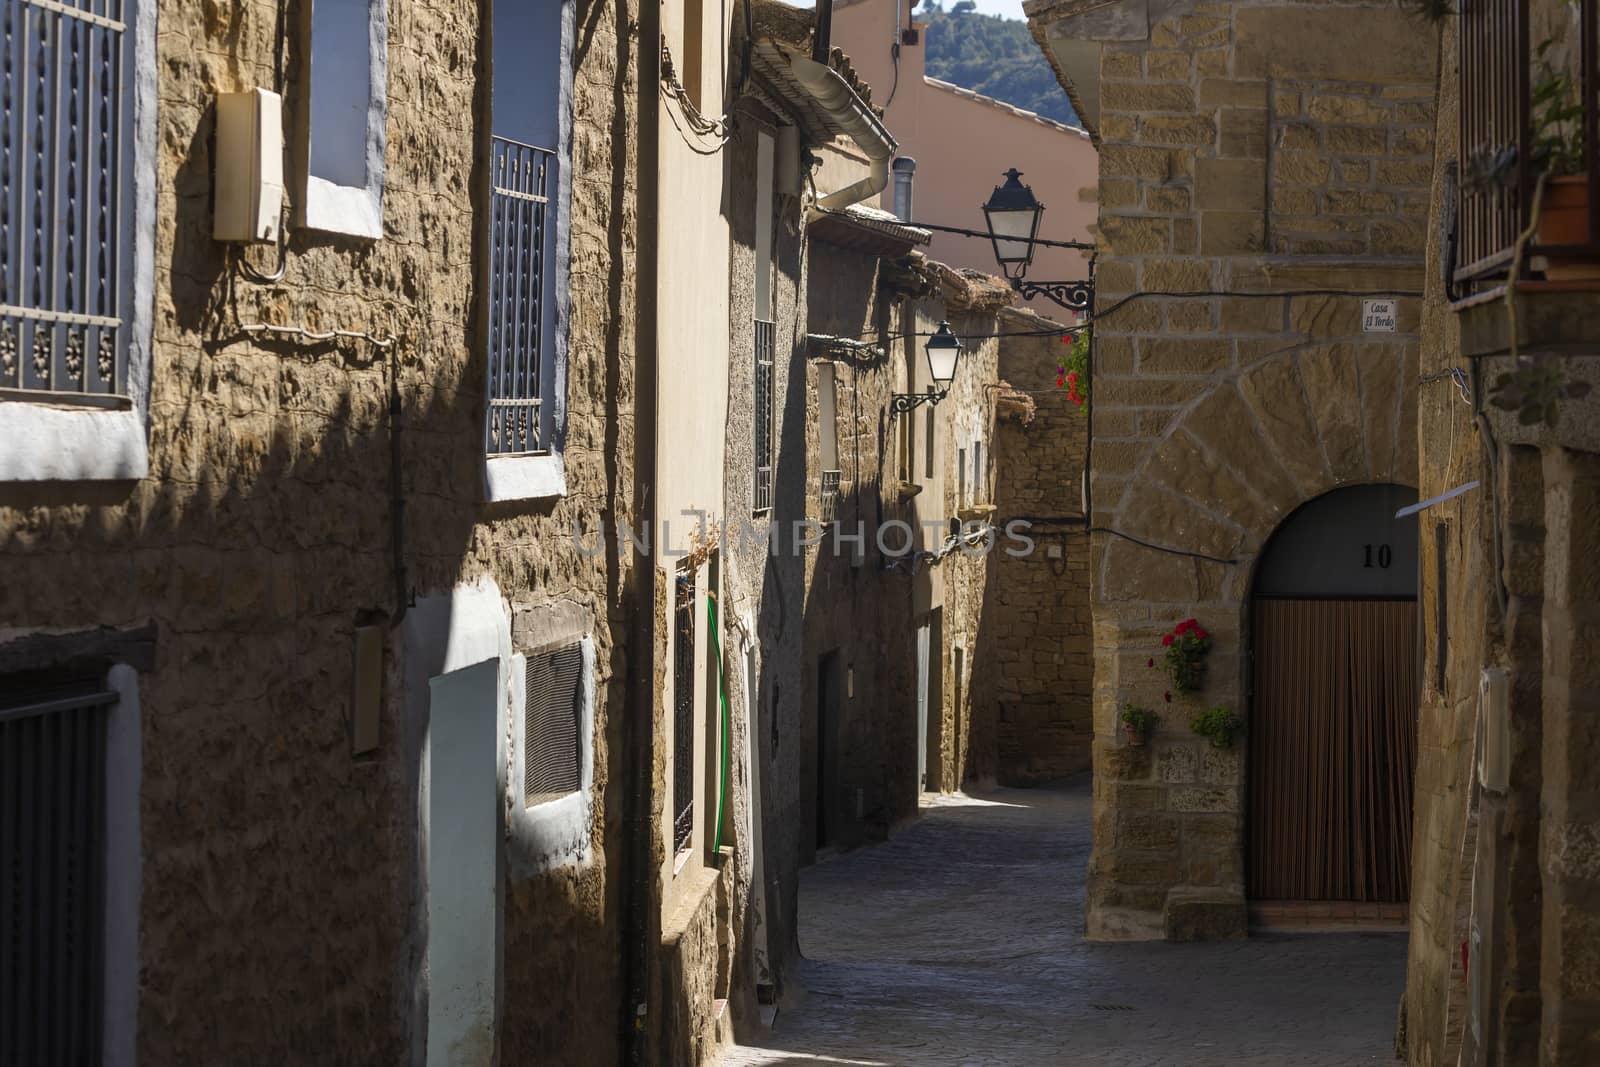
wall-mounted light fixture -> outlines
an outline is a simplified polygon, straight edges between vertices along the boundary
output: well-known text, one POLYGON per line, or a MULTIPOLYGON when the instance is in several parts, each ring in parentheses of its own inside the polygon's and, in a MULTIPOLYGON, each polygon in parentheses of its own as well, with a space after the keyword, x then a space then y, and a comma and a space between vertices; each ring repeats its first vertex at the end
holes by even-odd
POLYGON ((893 394, 891 402, 891 414, 907 413, 923 404, 937 405, 948 393, 964 346, 953 332, 947 321, 941 321, 936 332, 927 341, 924 346, 931 378, 936 388, 923 393, 893 394))
POLYGON ((1041 242, 1037 235, 1045 206, 1035 198, 1030 187, 1020 183, 1021 172, 1012 168, 1005 172, 1006 181, 995 189, 982 208, 997 261, 1015 291, 1024 299, 1042 296, 1064 308, 1079 313, 1087 312, 1093 303, 1093 265, 1091 260, 1089 279, 1082 281, 1029 281, 1025 279, 1026 270, 1031 263, 1036 245, 1043 243, 1091 248, 1076 242, 1041 242))

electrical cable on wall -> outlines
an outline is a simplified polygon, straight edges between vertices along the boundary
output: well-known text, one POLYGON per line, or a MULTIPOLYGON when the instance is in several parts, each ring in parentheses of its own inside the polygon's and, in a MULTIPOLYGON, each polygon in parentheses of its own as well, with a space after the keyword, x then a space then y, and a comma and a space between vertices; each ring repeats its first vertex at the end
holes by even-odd
POLYGON ((1419 377, 1418 384, 1429 384, 1436 381, 1449 380, 1453 382, 1463 403, 1471 406, 1473 402, 1472 391, 1465 372, 1460 367, 1449 367, 1440 371, 1419 377))

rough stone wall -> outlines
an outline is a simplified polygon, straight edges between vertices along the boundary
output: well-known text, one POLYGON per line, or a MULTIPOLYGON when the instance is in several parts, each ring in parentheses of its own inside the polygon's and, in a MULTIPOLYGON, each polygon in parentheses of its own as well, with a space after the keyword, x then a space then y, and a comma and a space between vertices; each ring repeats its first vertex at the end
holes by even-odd
MULTIPOLYGON (((1002 784, 1031 784, 1089 769, 1091 761, 1093 664, 1089 594, 1089 538, 1082 526, 1082 481, 1088 425, 1087 411, 1070 402, 1066 391, 1056 386, 1057 369, 1066 358, 1067 346, 1055 335, 1036 337, 1014 336, 1001 338, 997 371, 1000 381, 1029 395, 1036 407, 1031 425, 1007 418, 997 420, 994 446, 996 523, 1026 518, 1035 544, 1032 554, 1015 558, 1002 552, 995 557, 994 587, 988 603, 980 662, 990 663, 996 675, 998 778, 1002 784)), ((998 319, 1003 334, 1050 328, 1051 323, 1028 314, 1006 311, 998 319)))
MULTIPOLYGON (((955 549, 936 564, 942 575, 943 658, 940 742, 942 790, 959 790, 969 783, 993 783, 997 777, 997 706, 993 698, 994 675, 980 653, 981 629, 993 610, 989 594, 1002 546, 997 536, 991 551, 955 549), (962 649, 959 677, 956 649, 962 649)), ((944 515, 975 526, 993 520, 992 473, 996 372, 1000 343, 996 308, 983 306, 973 308, 945 293, 943 299, 916 303, 917 321, 927 324, 946 318, 965 345, 949 394, 936 410, 943 434, 939 459, 944 466, 944 515), (974 467, 973 442, 982 440, 985 471, 981 490, 974 467), (963 449, 965 453, 966 507, 958 500, 963 449)), ((925 339, 918 338, 918 357, 925 339)))
MULTIPOLYGON (((916 813, 914 634, 909 624, 912 583, 904 570, 888 570, 876 534, 880 523, 905 516, 906 508, 898 502, 897 452, 889 405, 891 393, 904 389, 899 344, 884 344, 885 354, 859 356, 814 352, 804 363, 807 514, 817 515, 821 482, 817 364, 823 357, 835 361, 841 490, 836 505, 839 533, 866 535, 861 554, 830 536, 805 554, 802 682, 793 714, 780 717, 786 734, 774 747, 791 746, 798 770, 792 801, 776 813, 798 831, 798 858, 804 864, 815 859, 819 812, 827 819, 828 845, 846 847, 886 836, 890 827, 916 813), (829 652, 838 654, 839 718, 825 733, 818 725, 818 664, 829 652)), ((888 330, 897 293, 886 286, 876 257, 814 240, 808 245, 805 294, 809 331, 849 338, 881 338, 888 330)), ((785 909, 792 909, 797 883, 782 889, 785 909)))
MULTIPOLYGON (((1413 802, 1413 845, 1405 1019, 1405 1051, 1412 1065, 1455 1064, 1464 1018, 1466 984, 1460 954, 1470 900, 1473 854, 1468 826, 1479 670, 1488 660, 1489 571, 1485 496, 1474 493, 1428 510, 1421 517, 1419 616, 1423 629, 1422 678, 1413 802), (1440 578, 1446 591, 1445 633, 1437 609, 1440 578), (1439 674, 1440 642, 1445 641, 1445 674, 1439 674)), ((1449 378, 1435 376, 1460 363, 1460 332, 1436 272, 1427 272, 1419 372, 1428 381, 1417 389, 1419 495, 1425 499, 1486 476, 1472 413, 1449 378)), ((1436 139, 1438 165, 1434 177, 1428 261, 1440 255, 1435 219, 1444 201, 1444 165, 1457 157, 1456 36, 1452 20, 1442 34, 1436 139)))
MULTIPOLYGON (((760 780, 766 929, 763 935, 778 979, 786 963, 798 957, 793 892, 781 909, 777 886, 796 888, 799 853, 794 841, 793 808, 799 773, 798 747, 785 747, 800 695, 803 556, 792 550, 794 521, 816 513, 807 470, 810 392, 808 388, 802 230, 798 199, 774 194, 772 315, 775 322, 773 400, 774 477, 772 510, 760 517, 753 514, 755 491, 754 286, 756 282, 756 161, 758 129, 772 133, 772 116, 748 102, 742 105, 740 128, 729 146, 729 222, 732 241, 730 315, 729 413, 725 462, 724 516, 731 525, 721 551, 726 609, 723 616, 729 702, 734 711, 733 752, 742 757, 754 728, 760 780), (747 680, 742 653, 745 617, 752 623, 755 677, 747 680), (774 555, 770 538, 776 526, 781 550, 774 555)), ((736 849, 735 925, 738 956, 733 975, 736 1019, 754 1017, 753 926, 748 911, 753 840, 737 840, 736 849)), ((734 826, 749 825, 752 782, 745 778, 742 758, 734 758, 734 826)))
POLYGON ((621 566, 609 557, 585 559, 572 547, 571 520, 629 507, 632 316, 633 195, 634 49, 613 8, 582 4, 575 109, 568 498, 554 505, 479 505, 484 357, 475 340, 478 123, 485 96, 478 7, 390 4, 385 235, 375 243, 295 231, 282 283, 256 288, 230 273, 225 247, 210 240, 214 94, 285 81, 285 121, 295 124, 307 59, 295 4, 288 9, 284 70, 275 69, 281 5, 252 0, 233 5, 161 5, 158 76, 160 122, 149 477, 138 482, 0 487, 0 548, 11 576, 0 589, 0 624, 11 634, 154 626, 154 667, 139 679, 143 718, 143 891, 140 920, 140 1061, 405 1063, 411 1042, 415 907, 411 884, 417 816, 402 752, 395 637, 389 641, 383 742, 375 757, 351 758, 347 728, 354 626, 397 621, 409 598, 490 573, 515 603, 575 599, 592 610, 599 665, 593 862, 507 888, 506 1009, 499 1028, 505 1057, 574 1064, 615 1058, 620 935, 607 916, 618 804, 607 787, 618 735, 606 712, 619 698, 621 566), (250 340, 236 327, 256 319, 395 334, 389 357, 363 344, 250 340), (391 384, 400 398, 398 422, 389 417, 391 384))
POLYGON ((1100 233, 1094 385, 1093 525, 1129 534, 1093 536, 1096 818, 1089 891, 1089 934, 1107 938, 1160 936, 1169 891, 1198 891, 1236 900, 1243 892, 1243 765, 1238 752, 1214 755, 1186 727, 1193 710, 1218 703, 1244 709, 1248 595, 1254 560, 1271 532, 1300 503, 1340 485, 1376 482, 1416 485, 1415 391, 1427 170, 1378 172, 1383 162, 1427 160, 1432 119, 1410 105, 1432 103, 1436 34, 1395 8, 1313 3, 1268 5, 1176 3, 1150 6, 1147 28, 1085 26, 1084 36, 1102 33, 1100 233), (1197 697, 1166 703, 1164 677, 1147 666, 1164 630, 1194 615, 1213 636, 1206 688, 1197 697), (1148 748, 1124 747, 1115 715, 1125 699, 1158 709, 1164 721, 1148 748), (1363 333, 1361 294, 1400 297, 1397 333, 1363 333), (1361 19, 1361 48, 1329 47, 1361 19))

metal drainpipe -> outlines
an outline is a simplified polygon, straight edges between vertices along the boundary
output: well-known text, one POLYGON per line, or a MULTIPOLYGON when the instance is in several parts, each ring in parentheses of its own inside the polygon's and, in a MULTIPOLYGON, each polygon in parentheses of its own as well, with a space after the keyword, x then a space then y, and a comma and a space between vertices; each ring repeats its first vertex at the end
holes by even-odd
MULTIPOLYGON (((624 714, 626 863, 625 900, 625 1001, 620 1022, 629 1064, 641 1065, 648 1055, 650 975, 655 937, 652 848, 654 684, 657 568, 653 558, 632 560, 633 588, 627 692, 624 714)), ((636 289, 634 484, 634 528, 649 530, 654 522, 656 481, 658 325, 656 310, 659 269, 660 197, 661 16, 658 3, 642 1, 637 9, 640 26, 639 160, 636 289)), ((618 9, 618 26, 629 24, 627 0, 618 9)), ((624 564, 624 544, 614 525, 619 565, 624 564)))
POLYGON ((816 9, 816 19, 812 55, 814 61, 824 64, 828 63, 831 50, 831 21, 833 10, 833 0, 817 0, 816 9))
POLYGON ((917 164, 914 158, 902 156, 895 159, 892 164, 894 187, 894 207, 896 217, 901 221, 909 224, 913 218, 913 181, 917 164))

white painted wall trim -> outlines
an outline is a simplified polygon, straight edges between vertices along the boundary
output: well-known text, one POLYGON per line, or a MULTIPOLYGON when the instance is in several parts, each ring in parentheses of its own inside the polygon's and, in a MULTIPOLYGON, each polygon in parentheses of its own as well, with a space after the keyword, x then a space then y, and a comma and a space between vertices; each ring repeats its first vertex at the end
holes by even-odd
MULTIPOLYGON (((499 662, 495 704, 500 710, 507 706, 508 676, 512 659, 511 619, 499 588, 491 578, 484 577, 441 594, 419 597, 406 613, 402 629, 402 732, 417 830, 413 869, 414 903, 409 941, 411 1020, 411 1065, 419 1067, 426 1065, 429 1010, 428 940, 429 770, 427 743, 432 678, 489 660, 499 662)), ((494 772, 499 794, 506 791, 506 736, 499 732, 494 772)), ((503 957, 496 955, 496 1011, 504 999, 503 957)), ((496 894, 504 894, 504 869, 496 882, 496 894)), ((495 909, 503 924, 503 899, 495 909)), ((497 944, 504 944, 503 929, 496 937, 497 944)))
MULTIPOLYGON (((94 410, 37 404, 24 401, 0 400, 0 481, 137 480, 149 475, 149 462, 145 419, 142 410, 94 410)), ((148 348, 142 350, 148 368, 148 348)), ((133 367, 130 347, 130 379, 133 367)))
POLYGON ((105 685, 118 694, 119 700, 108 709, 106 729, 106 859, 102 1062, 107 1067, 134 1067, 137 1060, 137 1023, 140 969, 139 938, 142 883, 140 801, 142 770, 141 714, 136 670, 120 663, 109 670, 105 685))
POLYGON ((564 866, 585 866, 591 861, 591 830, 593 810, 593 741, 595 725, 596 654, 592 635, 581 638, 582 662, 579 689, 580 790, 527 808, 515 784, 526 781, 526 748, 522 733, 526 710, 526 655, 514 655, 510 680, 509 721, 502 723, 502 735, 511 738, 511 764, 507 796, 510 818, 509 870, 513 877, 524 878, 564 866))
POLYGON ((131 406, 126 410, 91 410, 10 400, 0 401, 0 482, 56 480, 125 480, 145 478, 149 472, 148 438, 154 274, 153 242, 156 223, 157 85, 157 2, 144 0, 133 5, 134 18, 131 26, 133 143, 131 218, 133 246, 131 261, 131 307, 129 311, 126 390, 131 406))
MULTIPOLYGON (((311 144, 314 109, 328 100, 328 94, 338 95, 350 88, 342 85, 316 62, 324 56, 318 53, 315 35, 316 13, 313 5, 310 73, 311 85, 303 112, 307 142, 298 224, 305 228, 376 240, 382 236, 382 199, 385 171, 387 98, 388 0, 366 0, 368 15, 367 113, 365 143, 349 150, 362 152, 366 180, 361 184, 345 184, 312 173, 313 150, 311 144)), ((323 3, 346 3, 350 0, 316 0, 323 3)))
MULTIPOLYGON (((553 498, 565 496, 566 486, 563 457, 558 451, 540 455, 488 458, 485 463, 484 486, 484 499, 489 502, 553 498)), ((563 374, 558 385, 565 385, 563 374)))

